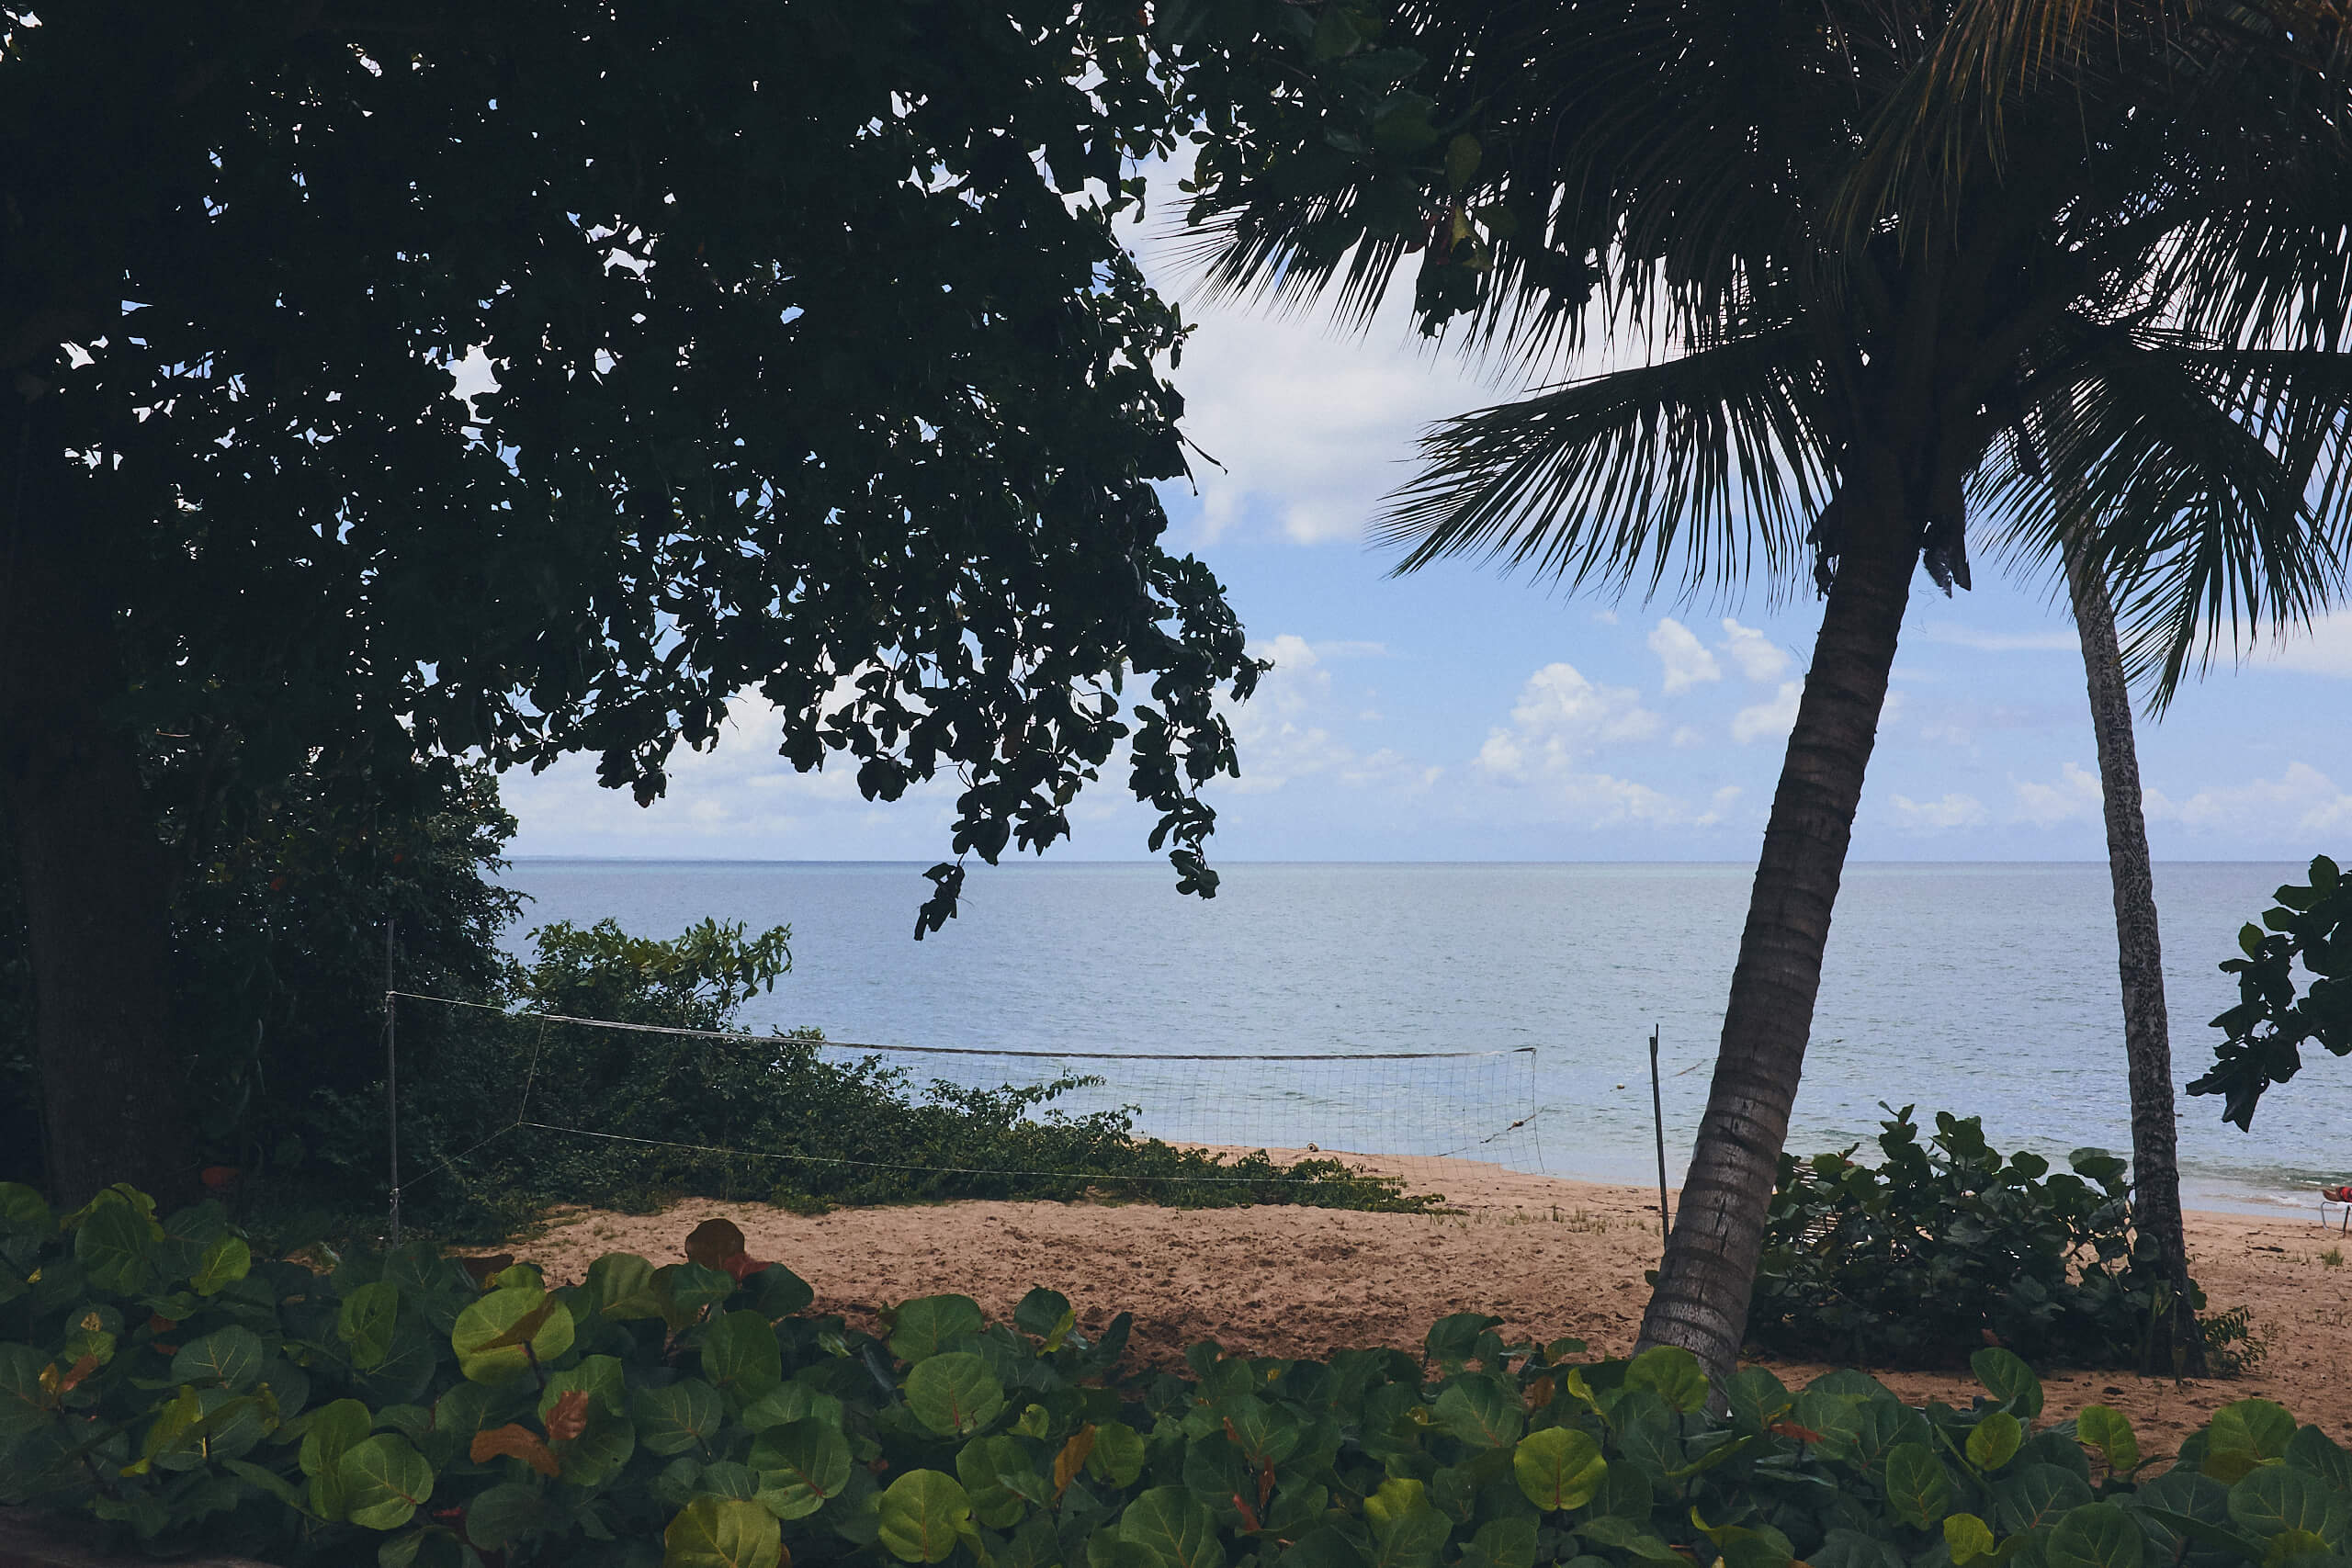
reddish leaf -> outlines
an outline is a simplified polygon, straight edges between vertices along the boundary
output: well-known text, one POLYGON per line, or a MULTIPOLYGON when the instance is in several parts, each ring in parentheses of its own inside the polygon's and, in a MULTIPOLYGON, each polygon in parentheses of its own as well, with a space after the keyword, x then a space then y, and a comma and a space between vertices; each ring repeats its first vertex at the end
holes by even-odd
POLYGON ((583 1390, 573 1390, 561 1394, 548 1411, 546 1419, 547 1435, 553 1441, 568 1441, 578 1438, 584 1431, 588 1419, 589 1394, 583 1390))
POLYGON ((688 1235, 684 1251, 690 1261, 712 1269, 725 1269, 729 1259, 741 1256, 746 1250, 745 1239, 739 1227, 728 1220, 714 1217, 700 1224, 688 1235))
POLYGON ((157 1334, 169 1332, 177 1326, 176 1320, 168 1319, 159 1314, 152 1314, 149 1325, 151 1331, 157 1334))
POLYGON ((518 1425, 511 1424, 477 1433, 472 1439, 469 1454, 475 1463, 486 1462, 491 1457, 503 1456, 518 1458, 542 1475, 555 1478, 560 1471, 560 1462, 538 1436, 518 1425))
POLYGON ((1774 1434, 1805 1443, 1819 1443, 1825 1440, 1823 1435, 1787 1418, 1772 1423, 1769 1428, 1774 1434))
POLYGON ((78 1359, 63 1377, 59 1386, 59 1393, 70 1392, 97 1370, 98 1362, 94 1355, 85 1354, 78 1359))
POLYGON ((216 1165, 203 1168, 199 1174, 201 1182, 209 1190, 220 1191, 232 1188, 237 1183, 239 1173, 236 1168, 216 1165))
POLYGON ((772 1261, 752 1259, 747 1253, 739 1252, 722 1260, 716 1266, 730 1275, 740 1285, 750 1276, 775 1266, 772 1261))

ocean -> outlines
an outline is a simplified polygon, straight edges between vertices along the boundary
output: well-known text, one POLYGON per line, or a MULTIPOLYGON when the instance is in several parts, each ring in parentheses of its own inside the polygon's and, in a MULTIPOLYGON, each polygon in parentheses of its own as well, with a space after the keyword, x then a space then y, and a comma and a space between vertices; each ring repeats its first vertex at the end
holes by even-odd
MULTIPOLYGON (((532 860, 517 861, 502 879, 532 899, 510 940, 546 921, 614 919, 634 934, 668 937, 705 917, 792 929, 792 973, 744 1010, 750 1027, 817 1027, 836 1042, 1054 1053, 1155 1053, 1206 1062, 1071 1066, 1112 1077, 1070 1105, 1136 1104, 1142 1128, 1167 1136, 1408 1154, 1459 1153, 1562 1176, 1631 1182, 1656 1179, 1647 1041, 1658 1030, 1668 1172, 1679 1182, 1702 1105, 1753 870, 1725 863, 1227 863, 1214 901, 1179 897, 1163 864, 1057 862, 973 869, 960 918, 918 945, 910 938, 925 884, 919 864, 532 860), (1326 1056, 1313 1065, 1222 1061, 1270 1055, 1326 1056), (1404 1053, 1513 1053, 1524 1054, 1393 1060, 1404 1053)), ((1981 1116, 1996 1147, 2028 1146, 2059 1160, 2083 1145, 2130 1152, 2109 874, 2102 863, 1856 863, 1843 882, 1790 1149, 1805 1154, 1869 1140, 1890 1105, 1981 1116)), ((2218 1100, 2180 1098, 2180 1161, 2191 1205, 2266 1210, 2308 1204, 2318 1179, 2352 1180, 2352 1064, 2318 1054, 2296 1080, 2270 1091, 2247 1134, 2220 1122, 2218 1100)), ((2184 1087, 2211 1059, 2212 1016, 2235 1001, 2234 982, 2216 968, 2296 865, 2176 862, 2156 867, 2177 1074, 2184 1087)))

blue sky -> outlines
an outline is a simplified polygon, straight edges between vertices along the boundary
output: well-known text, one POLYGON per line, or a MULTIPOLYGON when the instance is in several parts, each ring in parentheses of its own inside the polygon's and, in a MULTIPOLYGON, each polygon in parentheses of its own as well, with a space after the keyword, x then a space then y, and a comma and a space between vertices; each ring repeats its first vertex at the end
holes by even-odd
MULTIPOLYGON (((1729 603, 1668 604, 1579 596, 1464 561, 1394 581, 1364 536, 1383 493, 1405 476, 1415 434, 1431 419, 1514 395, 1520 383, 1425 351, 1393 313, 1363 333, 1335 334, 1319 320, 1207 309, 1174 377, 1188 400, 1187 431, 1223 465, 1168 491, 1175 547, 1211 563, 1273 673, 1234 717, 1244 776, 1212 792, 1221 816, 1213 859, 1753 860, 1819 612, 1810 593, 1776 606, 1759 587, 1729 603)), ((2019 581, 1984 560, 1974 591, 1948 600, 1918 580, 1854 842, 1860 859, 2094 859, 2104 854, 2093 746, 2072 621, 2045 581, 2019 581)), ((2217 669, 2139 734, 2153 847, 2161 859, 2297 859, 2340 851, 2352 826, 2352 737, 2340 718, 2352 688, 2352 612, 2288 644, 2217 669)), ((847 770, 797 776, 775 754, 773 727, 748 703, 716 751, 683 759, 668 797, 648 809, 596 786, 586 759, 505 781, 505 798, 523 826, 514 853, 784 859, 938 859, 946 848, 952 786, 934 786, 886 807, 863 802, 847 770)), ((1072 810, 1077 836, 1054 856, 1141 859, 1148 820, 1111 774, 1072 810)))

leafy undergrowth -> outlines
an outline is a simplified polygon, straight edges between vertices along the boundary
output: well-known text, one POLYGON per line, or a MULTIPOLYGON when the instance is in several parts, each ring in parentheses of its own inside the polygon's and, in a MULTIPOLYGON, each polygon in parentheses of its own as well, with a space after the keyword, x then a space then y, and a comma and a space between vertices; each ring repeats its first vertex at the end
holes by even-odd
MULTIPOLYGON (((449 1242, 491 1242, 517 1232, 560 1203, 650 1213, 686 1197, 774 1202, 804 1213, 849 1205, 967 1199, 1115 1199, 1196 1208, 1276 1203, 1387 1212, 1430 1212, 1443 1201, 1327 1157, 1289 1163, 1178 1147, 1135 1133, 1134 1108, 1069 1115, 1055 1108, 1060 1096, 1098 1080, 1069 1076, 1039 1085, 985 1087, 921 1081, 873 1056, 845 1059, 813 1031, 758 1037, 742 1033, 741 1007, 789 970, 784 928, 749 938, 741 926, 707 920, 667 942, 631 937, 609 920, 586 929, 558 921, 534 931, 535 959, 515 966, 492 1001, 516 1011, 403 1003, 401 1135, 407 1224, 449 1242), (646 1026, 618 1030, 559 1021, 547 1015, 646 1026)), ((324 1098, 303 1169, 257 1175, 238 1196, 242 1213, 260 1229, 339 1235, 370 1228, 384 1183, 384 1098, 379 1087, 360 1095, 324 1098), (324 1195, 334 1212, 307 1212, 324 1195)))
MULTIPOLYGON (((1802 1161, 1783 1156, 1749 1317, 1749 1338, 1778 1355, 1903 1368, 1953 1368, 1986 1344, 2007 1348, 2038 1363, 2122 1368, 2146 1364, 2151 1323, 2161 1320, 2170 1295, 2159 1271, 2135 1254, 2125 1161, 2099 1148, 2075 1149, 2066 1173, 2030 1151, 2004 1156, 1985 1141, 1980 1119, 1938 1114, 1934 1134, 1923 1142, 1907 1106, 1883 1123, 1878 1164, 1857 1162, 1854 1147, 1802 1161)), ((2211 1367, 2219 1373, 2247 1371, 2262 1354, 2243 1308, 2200 1318, 2211 1367)))
POLYGON ((26 1188, 0 1188, 0 1499, 103 1519, 153 1552, 210 1545, 287 1564, 750 1568, 953 1563, 957 1568, 2339 1568, 2352 1517, 2352 1455, 2271 1403, 2227 1405, 2165 1466, 2104 1406, 2045 1427, 2034 1372, 2007 1350, 1979 1349, 1973 1407, 1907 1407, 1866 1374, 1838 1371, 1792 1393, 1762 1369, 1738 1373, 1719 1416, 1690 1356, 1664 1348, 1624 1361, 1582 1359, 1581 1344, 1507 1344, 1476 1314, 1441 1320, 1419 1358, 1392 1349, 1341 1351, 1324 1362, 1238 1358, 1196 1346, 1186 1375, 1122 1376, 1123 1318, 1095 1341, 1078 1333, 1068 1301, 1040 1289, 1001 1325, 956 1294, 903 1303, 876 1338, 808 1312, 810 1289, 783 1267, 747 1258, 734 1227, 711 1221, 689 1235, 683 1265, 607 1255, 580 1285, 551 1290, 526 1266, 481 1279, 423 1245, 336 1260, 324 1271, 262 1258, 211 1205, 157 1221, 139 1194, 117 1189, 61 1222, 26 1188))

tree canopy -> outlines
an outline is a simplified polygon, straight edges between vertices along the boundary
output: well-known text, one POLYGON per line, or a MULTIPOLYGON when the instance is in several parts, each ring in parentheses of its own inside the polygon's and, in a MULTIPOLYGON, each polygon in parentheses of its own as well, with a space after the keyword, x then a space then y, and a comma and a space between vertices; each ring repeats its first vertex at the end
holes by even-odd
MULTIPOLYGON (((151 864, 160 838, 199 864, 209 822, 270 781, 381 753, 469 754, 534 768, 584 749, 607 784, 658 796, 673 747, 711 743, 738 696, 764 698, 793 766, 851 765, 870 799, 956 775, 955 854, 1044 847, 1070 830, 1066 807, 1125 741, 1184 890, 1213 893, 1201 784, 1235 762, 1217 694, 1248 694, 1257 671, 1213 575, 1168 551, 1154 482, 1183 474, 1177 394, 1160 376, 1184 330, 1116 242, 1112 222, 1139 194, 1133 161, 1170 147, 1173 107, 1125 9, 1050 0, 888 0, 854 6, 557 0, 380 7, 235 0, 164 8, 99 1, 63 7, 0 5, 0 363, 10 391, 0 443, 0 773, 18 830, 43 1026, 151 1042, 111 1070, 133 1080, 167 1070, 159 1003, 101 990, 105 972, 155 967, 168 874, 151 864), (495 389, 459 396, 460 363, 481 365, 495 389)), ((961 865, 942 864, 917 931, 953 914, 961 865)))

